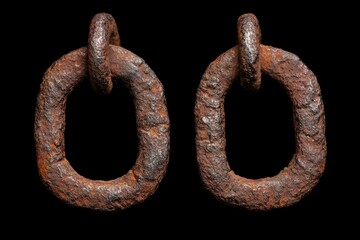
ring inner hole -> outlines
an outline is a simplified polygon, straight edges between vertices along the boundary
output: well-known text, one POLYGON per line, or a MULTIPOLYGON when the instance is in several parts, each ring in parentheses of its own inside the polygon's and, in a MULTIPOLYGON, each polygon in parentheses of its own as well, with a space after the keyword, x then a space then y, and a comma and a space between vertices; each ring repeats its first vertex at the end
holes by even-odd
POLYGON ((262 76, 262 85, 257 93, 251 93, 245 90, 240 86, 239 81, 235 81, 226 95, 225 103, 226 125, 226 152, 228 161, 231 168, 236 174, 246 178, 255 179, 275 176, 290 162, 295 150, 295 141, 293 125, 292 104, 281 85, 274 80, 266 76, 262 76))
POLYGON ((110 180, 120 177, 130 170, 135 163, 138 151, 135 108, 129 90, 121 83, 115 85, 111 94, 104 96, 95 92, 91 87, 89 79, 85 79, 84 81, 77 85, 72 93, 68 96, 66 114, 65 147, 66 157, 74 169, 81 175, 87 178, 95 180, 110 180))

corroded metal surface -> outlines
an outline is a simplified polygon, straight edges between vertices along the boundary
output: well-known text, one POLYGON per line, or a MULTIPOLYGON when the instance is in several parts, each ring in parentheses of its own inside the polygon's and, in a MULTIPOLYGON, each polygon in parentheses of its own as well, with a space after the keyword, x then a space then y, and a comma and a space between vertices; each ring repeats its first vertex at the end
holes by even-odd
POLYGON ((87 63, 87 48, 82 48, 74 51, 62 57, 51 66, 45 73, 38 97, 35 120, 35 133, 37 160, 40 177, 46 186, 59 198, 71 205, 105 211, 123 209, 143 201, 155 192, 166 171, 169 157, 169 120, 162 85, 154 73, 143 60, 129 51, 117 46, 109 46, 109 60, 113 77, 120 79, 127 85, 133 96, 136 112, 139 145, 138 157, 134 165, 125 175, 111 181, 91 180, 78 174, 71 166, 66 158, 64 138, 65 126, 65 112, 67 96, 80 81, 86 77, 88 72, 87 63))
POLYGON ((197 92, 195 105, 197 158, 202 180, 206 188, 219 200, 225 203, 252 210, 268 210, 293 205, 311 191, 318 182, 324 170, 326 159, 326 153, 325 122, 324 109, 319 85, 315 76, 296 55, 273 47, 260 45, 259 50, 261 71, 277 80, 285 89, 293 104, 294 123, 296 143, 296 151, 288 166, 275 176, 258 179, 249 179, 236 175, 231 169, 227 161, 226 150, 224 98, 234 80, 240 76, 239 53, 239 46, 232 48, 221 55, 209 65, 202 78, 197 92))
POLYGON ((238 29, 238 38, 239 54, 240 76, 240 81, 243 87, 248 89, 252 91, 257 91, 261 84, 261 72, 259 52, 261 40, 261 33, 259 24, 257 18, 252 14, 242 14, 238 19, 237 27, 238 29))
POLYGON ((104 94, 109 94, 113 87, 112 77, 111 74, 109 60, 109 44, 120 46, 120 38, 116 23, 113 17, 106 13, 99 13, 94 16, 91 22, 88 40, 88 63, 89 75, 91 83, 94 89, 98 92, 104 94))

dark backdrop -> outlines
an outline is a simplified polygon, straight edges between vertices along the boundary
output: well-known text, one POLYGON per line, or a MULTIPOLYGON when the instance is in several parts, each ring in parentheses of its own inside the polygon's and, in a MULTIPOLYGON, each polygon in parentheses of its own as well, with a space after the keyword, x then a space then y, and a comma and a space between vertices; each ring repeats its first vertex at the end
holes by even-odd
MULTIPOLYGON (((34 223, 38 227, 31 229, 41 235, 41 227, 53 228, 53 233, 67 233, 69 227, 95 233, 100 227, 120 238, 124 233, 138 234, 145 233, 150 237, 162 236, 191 236, 195 232, 203 236, 223 233, 233 235, 239 238, 250 229, 254 229, 252 235, 282 236, 287 228, 293 235, 326 235, 335 233, 348 234, 352 228, 348 216, 353 213, 353 191, 347 191, 355 176, 348 174, 353 156, 349 154, 351 147, 346 139, 347 129, 356 120, 346 102, 355 102, 355 96, 345 93, 345 88, 352 86, 345 70, 337 66, 347 59, 334 56, 347 50, 345 24, 351 18, 337 15, 344 9, 342 5, 315 6, 311 3, 290 1, 286 4, 247 3, 187 4, 123 4, 118 1, 97 1, 77 7, 72 4, 59 1, 36 7, 29 3, 22 5, 20 25, 14 24, 15 40, 21 40, 16 48, 21 49, 21 56, 14 63, 23 64, 26 68, 12 72, 16 75, 15 85, 19 90, 16 96, 20 103, 12 116, 21 122, 8 140, 12 154, 16 156, 15 167, 11 172, 17 176, 18 184, 8 184, 15 193, 11 194, 11 203, 16 203, 11 219, 14 226, 29 226, 34 223), (38 177, 33 136, 33 127, 36 98, 43 74, 52 63, 66 53, 86 45, 89 24, 93 16, 100 12, 110 13, 117 22, 123 47, 143 58, 156 74, 164 86, 171 125, 171 143, 170 160, 166 174, 157 191, 143 203, 119 212, 105 213, 71 207, 54 197, 44 186, 38 177), (281 48, 296 54, 315 74, 321 87, 326 113, 327 126, 328 156, 325 172, 315 189, 298 203, 291 207, 264 212, 253 212, 226 205, 217 201, 202 185, 196 161, 194 113, 195 94, 202 75, 209 64, 219 55, 237 43, 236 28, 237 19, 242 13, 255 13, 261 25, 263 44, 281 48), (169 229, 172 235, 161 233, 165 229, 169 229)), ((133 165, 137 155, 137 142, 134 107, 130 94, 122 84, 118 84, 110 96, 101 96, 91 89, 89 81, 85 79, 68 98, 66 124, 66 155, 75 170, 87 178, 108 180, 121 176, 133 165)), ((237 80, 226 97, 226 118, 227 154, 230 165, 237 174, 251 179, 275 175, 288 164, 294 151, 291 103, 281 87, 272 79, 264 76, 259 93, 252 94, 242 89, 237 80)))

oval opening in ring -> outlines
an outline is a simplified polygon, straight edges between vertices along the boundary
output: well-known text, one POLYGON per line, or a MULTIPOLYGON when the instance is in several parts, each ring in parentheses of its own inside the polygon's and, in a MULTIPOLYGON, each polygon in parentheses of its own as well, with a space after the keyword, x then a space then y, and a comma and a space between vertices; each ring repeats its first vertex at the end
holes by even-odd
POLYGON ((274 176, 287 166, 295 151, 295 139, 294 137, 292 104, 285 91, 279 83, 267 76, 262 75, 262 85, 257 93, 251 93, 242 88, 237 80, 233 83, 225 98, 226 130, 226 150, 228 162, 231 168, 237 175, 251 179, 255 179, 274 176))
POLYGON ((119 81, 113 89, 111 94, 106 96, 99 94, 92 89, 88 76, 75 87, 74 91, 69 96, 67 101, 65 139, 66 147, 66 156, 72 167, 81 175, 89 179, 96 180, 111 180, 123 175, 129 171, 135 163, 138 152, 138 143, 136 125, 136 117, 134 104, 130 92, 124 84, 119 81))

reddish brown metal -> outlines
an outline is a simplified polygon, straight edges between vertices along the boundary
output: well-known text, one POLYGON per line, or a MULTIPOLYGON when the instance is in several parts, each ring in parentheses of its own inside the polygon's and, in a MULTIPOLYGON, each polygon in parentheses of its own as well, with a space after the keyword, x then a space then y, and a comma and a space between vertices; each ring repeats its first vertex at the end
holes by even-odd
POLYGON ((115 21, 113 17, 106 13, 99 13, 94 16, 91 22, 90 27, 88 42, 88 63, 89 75, 93 88, 98 92, 104 94, 109 94, 113 87, 112 78, 110 69, 109 54, 109 44, 120 46, 120 38, 117 26, 115 21))
POLYGON ((209 65, 202 78, 197 92, 195 105, 197 158, 202 180, 206 188, 219 200, 229 204, 252 210, 266 210, 293 205, 311 191, 318 182, 324 170, 326 159, 326 153, 325 122, 324 109, 319 85, 315 76, 296 55, 273 47, 260 45, 260 64, 262 72, 277 80, 285 89, 293 103, 294 123, 296 143, 296 151, 288 166, 275 176, 258 179, 249 179, 236 175, 231 169, 227 161, 226 152, 225 122, 224 99, 226 94, 234 80, 238 78, 240 73, 240 67, 239 63, 240 55, 238 46, 232 48, 221 55, 209 65))
POLYGON ((248 89, 252 91, 257 91, 261 84, 261 69, 260 64, 259 51, 261 40, 261 33, 259 23, 255 15, 251 14, 242 14, 238 19, 237 28, 238 26, 238 40, 239 54, 240 76, 240 81, 243 87, 248 89))
POLYGON ((88 73, 87 61, 88 53, 86 48, 82 48, 65 55, 55 62, 45 73, 38 97, 35 118, 35 133, 37 160, 40 177, 45 185, 59 198, 71 205, 103 211, 111 211, 126 208, 141 202, 154 193, 165 174, 169 158, 169 121, 163 87, 154 73, 142 59, 124 48, 110 45, 109 50, 109 64, 112 75, 117 79, 121 79, 129 88, 133 96, 136 114, 139 144, 138 156, 134 166, 124 175, 111 181, 91 180, 78 174, 71 166, 66 158, 64 138, 65 126, 65 113, 67 97, 78 83, 84 79, 88 73))

